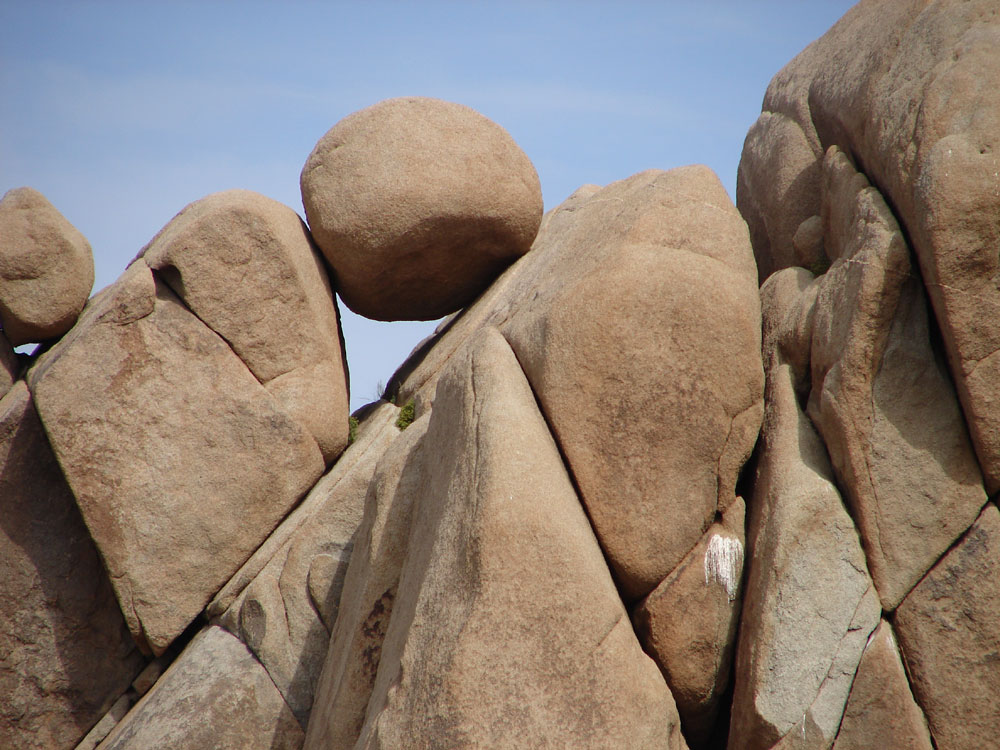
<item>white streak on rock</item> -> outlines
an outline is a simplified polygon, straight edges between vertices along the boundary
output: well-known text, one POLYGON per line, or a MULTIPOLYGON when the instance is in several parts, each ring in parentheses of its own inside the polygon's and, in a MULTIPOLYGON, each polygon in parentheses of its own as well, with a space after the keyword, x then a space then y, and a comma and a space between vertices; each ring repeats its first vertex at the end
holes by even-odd
POLYGON ((713 580, 720 582, 726 590, 729 600, 733 601, 736 597, 742 573, 743 559, 743 546, 739 540, 715 534, 710 540, 704 559, 705 584, 709 585, 713 580))

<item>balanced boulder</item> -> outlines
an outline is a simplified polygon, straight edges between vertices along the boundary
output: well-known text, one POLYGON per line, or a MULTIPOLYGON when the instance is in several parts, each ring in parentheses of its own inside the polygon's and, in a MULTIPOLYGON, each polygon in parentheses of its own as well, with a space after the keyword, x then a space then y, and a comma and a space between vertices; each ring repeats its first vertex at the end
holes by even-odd
POLYGON ((543 213, 540 185, 532 163, 503 128, 465 106, 427 98, 412 97, 387 100, 355 113, 340 121, 318 142, 300 174, 303 203, 312 233, 335 271, 338 289, 345 303, 357 313, 378 320, 435 319, 469 304, 504 268, 530 248, 543 213))
POLYGON ((91 248, 84 236, 63 217, 42 194, 28 187, 8 191, 0 202, 0 322, 5 336, 14 346, 56 338, 71 328, 87 301, 94 281, 94 267, 91 248))

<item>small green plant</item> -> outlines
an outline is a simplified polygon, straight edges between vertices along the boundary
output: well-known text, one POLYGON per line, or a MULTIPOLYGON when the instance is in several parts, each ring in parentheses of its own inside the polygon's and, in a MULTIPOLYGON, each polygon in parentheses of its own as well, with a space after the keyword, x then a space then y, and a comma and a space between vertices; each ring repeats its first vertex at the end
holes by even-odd
POLYGON ((349 426, 348 445, 352 444, 356 441, 359 424, 358 418, 351 416, 349 418, 349 426))
POLYGON ((816 276, 822 275, 828 271, 831 265, 830 261, 825 254, 817 258, 808 266, 808 270, 812 272, 816 276))
POLYGON ((411 397, 400 410, 395 424, 401 431, 406 429, 414 420, 415 416, 415 401, 411 397))

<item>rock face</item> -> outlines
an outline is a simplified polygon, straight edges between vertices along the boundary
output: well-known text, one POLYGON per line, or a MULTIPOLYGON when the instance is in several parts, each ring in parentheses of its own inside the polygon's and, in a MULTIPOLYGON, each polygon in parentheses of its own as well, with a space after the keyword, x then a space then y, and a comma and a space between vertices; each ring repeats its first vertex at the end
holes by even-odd
POLYGON ((644 648, 658 664, 676 701, 687 741, 693 747, 705 746, 719 730, 718 721, 719 706, 729 685, 733 650, 742 599, 742 583, 745 542, 744 527, 745 506, 742 498, 737 498, 720 521, 712 525, 699 543, 664 581, 635 608, 632 617, 638 637, 644 648))
POLYGON ((790 269, 770 277, 761 290, 765 336, 764 354, 768 378, 765 415, 751 500, 747 543, 749 560, 738 648, 729 748, 759 750, 801 738, 805 747, 828 747, 836 736, 854 675, 868 638, 879 622, 880 608, 854 525, 841 502, 822 443, 797 401, 795 383, 804 379, 785 358, 781 350, 803 345, 798 321, 807 316, 795 308, 810 304, 811 296, 801 289, 802 276, 790 269))
POLYGON ((209 747, 224 750, 296 750, 302 746, 302 731, 263 668, 237 639, 220 628, 211 627, 200 632, 150 691, 122 720, 100 746, 101 750, 138 750, 157 747, 196 750, 209 747))
POLYGON ((991 502, 959 543, 939 562, 902 603, 896 613, 896 626, 917 699, 925 710, 937 747, 943 750, 954 748, 987 747, 994 744, 1000 730, 1000 713, 991 709, 984 710, 1000 689, 1000 669, 997 665, 997 655, 1000 651, 1000 513, 991 502))
POLYGON ((885 609, 891 611, 977 516, 986 499, 981 476, 945 363, 936 355, 928 324, 926 296, 910 264, 910 252, 885 202, 835 146, 826 156, 823 207, 828 228, 826 250, 835 261, 818 283, 811 352, 812 387, 808 412, 823 436, 840 483, 857 519, 872 573, 885 609))
POLYGON ((335 271, 338 290, 347 305, 358 314, 381 320, 436 319, 471 302, 509 263, 527 251, 537 231, 542 213, 541 189, 533 165, 505 130, 467 107, 434 99, 413 97, 387 100, 355 113, 338 123, 318 142, 300 174, 303 202, 312 233, 335 271))
POLYGON ((63 217, 42 194, 30 188, 20 188, 7 192, 0 201, 0 321, 5 337, 14 346, 56 338, 70 329, 86 303, 94 282, 94 266, 90 245, 80 232, 63 217))
POLYGON ((925 717, 913 698, 890 625, 883 620, 870 638, 858 667, 839 732, 832 750, 862 750, 872 747, 903 750, 931 750, 932 746, 925 717))
POLYGON ((109 581, 63 477, 47 443, 24 381, 19 381, 0 403, 0 602, 0 747, 48 750, 74 747, 142 668, 142 658, 130 638, 109 581))
POLYGON ((323 748, 618 747, 721 750, 975 749, 994 746, 1000 733, 1000 509, 997 285, 1000 185, 995 156, 1000 15, 986 0, 864 0, 774 78, 743 148, 736 208, 706 167, 643 172, 602 188, 587 184, 542 218, 534 170, 505 133, 465 108, 424 99, 391 100, 347 118, 322 139, 301 177, 309 220, 337 273, 329 277, 304 224, 291 210, 253 193, 232 190, 192 203, 157 235, 117 282, 90 301, 73 328, 36 355, 17 354, 0 334, 0 745, 75 750, 175 747, 323 748), (439 325, 392 377, 386 397, 346 418, 343 351, 333 293, 339 283, 349 301, 383 317, 419 317, 469 305, 439 325), (158 655, 144 668, 140 648, 158 655))
POLYGON ((302 221, 291 209, 254 192, 234 190, 208 196, 186 207, 145 247, 142 258, 202 322, 224 339, 288 414, 308 429, 329 464, 347 445, 348 405, 346 374, 337 313, 327 275, 302 221))
POLYGON ((717 177, 706 168, 695 166, 666 171, 649 170, 599 190, 577 193, 550 214, 530 253, 509 269, 477 303, 446 326, 429 351, 418 353, 393 384, 399 401, 415 397, 429 402, 443 365, 472 332, 485 325, 496 325, 511 342, 565 456, 618 583, 628 600, 647 595, 698 542, 715 517, 733 502, 737 473, 753 447, 761 419, 763 380, 755 270, 745 228, 717 177))
MULTIPOLYGON (((683 747, 673 701, 654 664, 641 652, 596 541, 530 389, 509 346, 496 330, 487 329, 472 342, 467 358, 459 359, 441 379, 423 443, 422 482, 416 486, 406 553, 381 646, 372 691, 356 747, 523 746, 546 747, 683 747)), ((345 746, 328 740, 331 724, 314 718, 306 747, 345 746)))
POLYGON ((158 654, 185 628, 320 475, 323 463, 319 449, 308 433, 285 413, 223 341, 202 323, 138 259, 117 283, 94 298, 72 332, 42 357, 29 373, 29 383, 52 446, 107 568, 133 636, 158 654))

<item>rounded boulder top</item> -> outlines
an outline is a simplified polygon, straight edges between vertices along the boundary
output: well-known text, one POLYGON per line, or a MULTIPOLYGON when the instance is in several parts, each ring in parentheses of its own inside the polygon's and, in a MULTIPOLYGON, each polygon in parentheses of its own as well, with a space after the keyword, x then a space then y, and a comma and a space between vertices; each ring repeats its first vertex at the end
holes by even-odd
POLYGON ((346 305, 360 315, 379 320, 431 320, 455 311, 473 301, 505 267, 529 250, 540 225, 543 209, 539 180, 532 163, 503 128, 466 106, 429 98, 411 97, 386 100, 345 117, 322 137, 306 161, 301 176, 303 204, 313 237, 335 272, 338 291, 346 305))

